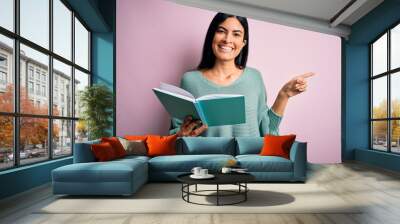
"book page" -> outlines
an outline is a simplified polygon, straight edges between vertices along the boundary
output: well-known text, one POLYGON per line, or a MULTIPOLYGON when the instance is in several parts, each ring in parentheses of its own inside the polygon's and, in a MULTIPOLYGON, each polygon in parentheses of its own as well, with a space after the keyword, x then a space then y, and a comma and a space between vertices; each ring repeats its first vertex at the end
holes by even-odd
POLYGON ((215 99, 228 98, 241 97, 244 95, 234 94, 207 94, 209 95, 205 95, 198 98, 197 100, 202 100, 215 99))
POLYGON ((153 88, 154 91, 162 92, 162 93, 172 96, 182 99, 192 102, 195 102, 195 99, 191 97, 186 96, 181 94, 172 92, 157 88, 153 88))
POLYGON ((176 86, 169 84, 160 82, 160 88, 158 89, 165 90, 163 91, 174 93, 176 95, 181 95, 194 99, 196 98, 189 92, 183 89, 176 86))

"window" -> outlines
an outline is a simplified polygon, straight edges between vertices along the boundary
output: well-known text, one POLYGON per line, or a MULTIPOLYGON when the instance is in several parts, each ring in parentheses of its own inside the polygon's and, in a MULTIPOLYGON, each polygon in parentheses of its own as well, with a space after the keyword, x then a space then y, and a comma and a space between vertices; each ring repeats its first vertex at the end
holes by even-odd
POLYGON ((29 71, 28 72, 30 81, 31 80, 35 79, 34 78, 34 76, 33 67, 31 66, 29 66, 29 71))
POLYGON ((0 0, 0 26, 5 29, 0 29, 0 84, 5 83, 7 88, 0 86, 0 170, 16 168, 24 165, 41 162, 65 156, 71 156, 73 151, 73 145, 79 135, 79 140, 87 140, 87 130, 85 124, 79 121, 79 113, 74 113, 78 98, 76 87, 88 86, 91 74, 90 67, 90 32, 85 24, 78 17, 65 0, 0 0), (14 76, 18 81, 19 85, 16 89, 14 76), (15 62, 14 58, 19 58, 19 62, 15 62), (15 90, 19 90, 19 94, 15 94, 15 90), (20 65, 15 72, 16 65, 20 65), (14 21, 20 22, 14 25, 14 21))
POLYGON ((46 97, 46 86, 42 85, 42 96, 46 97))
POLYGON ((40 93, 40 84, 36 84, 36 95, 38 95, 39 97, 40 93))
POLYGON ((5 67, 3 68, 7 67, 7 57, 4 55, 0 55, 0 67, 5 67))
POLYGON ((400 48, 400 23, 394 27, 388 30, 373 42, 370 44, 371 60, 371 73, 370 77, 371 87, 371 121, 371 149, 395 153, 400 153, 400 48))
POLYGON ((4 91, 7 84, 7 56, 3 54, 0 54, 0 86, 1 84, 0 88, 4 91))
POLYGON ((0 72, 0 84, 5 85, 7 84, 7 74, 5 72, 1 71, 0 72))
MULTIPOLYGON (((39 81, 40 81, 40 70, 37 69, 36 72, 36 80, 39 81)), ((39 52, 39 54, 40 54, 40 53, 39 52)), ((43 55, 42 54, 42 56, 43 56, 43 55)))
POLYGON ((29 94, 33 94, 34 92, 34 85, 32 81, 29 81, 28 84, 28 92, 29 94))

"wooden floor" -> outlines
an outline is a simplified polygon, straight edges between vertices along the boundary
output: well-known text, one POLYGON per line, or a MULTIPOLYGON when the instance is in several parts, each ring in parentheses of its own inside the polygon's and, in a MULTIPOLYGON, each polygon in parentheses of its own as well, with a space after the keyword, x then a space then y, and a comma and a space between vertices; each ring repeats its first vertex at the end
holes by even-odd
POLYGON ((361 213, 353 214, 239 214, 126 214, 34 214, 35 209, 54 200, 49 185, 43 186, 0 202, 0 223, 54 224, 73 223, 92 224, 96 223, 113 224, 155 224, 159 223, 166 224, 192 223, 205 224, 216 224, 225 223, 234 224, 241 223, 252 224, 267 223, 271 224, 278 223, 302 223, 306 224, 321 223, 359 223, 400 224, 400 174, 391 172, 361 164, 352 162, 343 164, 327 165, 311 165, 308 176, 308 183, 317 183, 349 202, 356 201, 366 204, 361 213))

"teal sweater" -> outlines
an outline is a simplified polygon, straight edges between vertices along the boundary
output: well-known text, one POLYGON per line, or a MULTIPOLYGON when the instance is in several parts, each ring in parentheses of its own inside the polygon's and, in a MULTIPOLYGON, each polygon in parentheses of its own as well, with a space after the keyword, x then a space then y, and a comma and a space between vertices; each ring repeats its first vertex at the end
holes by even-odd
MULTIPOLYGON (((181 80, 181 87, 193 94, 196 98, 208 94, 241 94, 245 96, 245 103, 246 123, 235 125, 230 125, 210 127, 204 132, 203 131, 202 136, 240 137, 247 136, 263 136, 267 134, 278 135, 279 131, 279 125, 282 118, 266 106, 266 95, 264 83, 261 75, 259 71, 250 67, 246 67, 241 75, 231 84, 227 86, 221 86, 216 84, 204 77, 200 71, 191 71, 184 74, 181 80)), ((169 132, 174 135, 179 129, 182 121, 173 117, 172 122, 172 128, 169 132)))

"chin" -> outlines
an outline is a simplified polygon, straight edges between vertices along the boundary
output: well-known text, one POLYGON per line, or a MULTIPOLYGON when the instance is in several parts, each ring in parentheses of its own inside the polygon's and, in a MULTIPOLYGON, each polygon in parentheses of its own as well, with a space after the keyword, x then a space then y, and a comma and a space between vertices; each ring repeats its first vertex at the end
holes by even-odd
POLYGON ((236 57, 224 55, 217 54, 216 57, 218 60, 225 61, 231 61, 235 59, 236 57))

